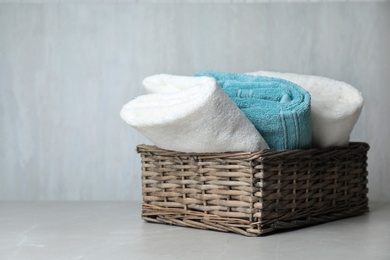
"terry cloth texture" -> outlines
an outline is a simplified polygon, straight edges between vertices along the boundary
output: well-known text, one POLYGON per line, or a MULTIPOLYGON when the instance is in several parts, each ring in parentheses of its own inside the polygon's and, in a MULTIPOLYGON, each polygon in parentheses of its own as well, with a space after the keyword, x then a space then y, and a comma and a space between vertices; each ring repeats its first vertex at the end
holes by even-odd
POLYGON ((286 80, 280 79, 239 74, 216 72, 201 72, 194 76, 205 76, 214 77, 222 88, 256 127, 270 147, 275 150, 294 149, 305 149, 311 147, 310 97, 309 93, 299 86, 286 80))
POLYGON ((256 151, 270 148, 255 127, 218 85, 215 79, 210 77, 190 77, 161 74, 146 78, 143 82, 146 89, 150 94, 138 97, 123 106, 120 114, 123 120, 136 129, 156 145, 164 149, 185 152, 217 152, 240 151, 256 151))
POLYGON ((299 85, 310 93, 311 97, 311 115, 312 123, 313 145, 315 147, 323 148, 335 146, 347 146, 349 143, 350 135, 360 115, 364 103, 363 98, 360 92, 349 84, 320 76, 304 75, 289 73, 284 73, 265 71, 260 71, 247 74, 285 79, 299 85))

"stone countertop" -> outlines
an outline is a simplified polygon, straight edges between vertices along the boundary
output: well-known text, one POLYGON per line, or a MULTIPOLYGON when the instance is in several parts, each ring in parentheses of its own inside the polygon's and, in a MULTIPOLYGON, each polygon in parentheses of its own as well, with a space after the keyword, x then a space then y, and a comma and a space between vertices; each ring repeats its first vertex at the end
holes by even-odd
POLYGON ((246 237, 241 235, 158 224, 146 223, 141 218, 141 202, 5 202, 0 204, 0 259, 40 259, 167 259, 298 259, 390 259, 390 203, 370 203, 371 213, 364 215, 286 232, 277 233, 261 237, 246 237))

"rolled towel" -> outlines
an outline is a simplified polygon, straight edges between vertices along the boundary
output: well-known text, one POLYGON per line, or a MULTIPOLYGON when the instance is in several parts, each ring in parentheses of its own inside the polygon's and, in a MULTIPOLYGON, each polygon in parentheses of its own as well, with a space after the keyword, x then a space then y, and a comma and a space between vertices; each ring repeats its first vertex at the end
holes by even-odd
POLYGON ((222 88, 251 121, 267 142, 271 149, 280 150, 286 149, 311 148, 310 97, 309 93, 297 85, 285 80, 272 78, 251 76, 250 75, 215 72, 203 72, 195 74, 198 76, 207 76, 214 77, 222 88))
POLYGON ((120 113, 122 119, 135 128, 157 146, 165 149, 184 152, 201 152, 256 151, 270 148, 253 125, 221 89, 213 78, 207 77, 192 77, 168 75, 161 74, 149 77, 142 81, 149 94, 138 97, 124 105, 120 113))
POLYGON ((312 100, 311 111, 313 142, 313 146, 322 148, 334 146, 347 146, 349 142, 351 132, 359 117, 363 104, 363 98, 360 92, 349 84, 331 79, 323 77, 307 75, 302 75, 290 73, 284 73, 264 71, 260 71, 247 74, 258 76, 264 76, 284 79, 292 82, 306 89, 310 93, 312 100))

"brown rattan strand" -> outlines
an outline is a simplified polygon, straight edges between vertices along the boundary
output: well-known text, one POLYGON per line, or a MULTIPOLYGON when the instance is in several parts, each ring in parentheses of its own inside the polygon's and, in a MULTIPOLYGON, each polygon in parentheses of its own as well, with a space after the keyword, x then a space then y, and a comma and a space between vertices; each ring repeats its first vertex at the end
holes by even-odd
POLYGON ((143 219, 150 222, 170 224, 196 228, 238 233, 249 236, 256 236, 281 229, 287 229, 331 221, 368 212, 367 185, 367 153, 369 146, 365 143, 350 143, 349 147, 337 147, 322 149, 276 151, 216 153, 212 154, 184 153, 164 150, 154 146, 139 145, 136 150, 141 154, 142 164, 143 219))

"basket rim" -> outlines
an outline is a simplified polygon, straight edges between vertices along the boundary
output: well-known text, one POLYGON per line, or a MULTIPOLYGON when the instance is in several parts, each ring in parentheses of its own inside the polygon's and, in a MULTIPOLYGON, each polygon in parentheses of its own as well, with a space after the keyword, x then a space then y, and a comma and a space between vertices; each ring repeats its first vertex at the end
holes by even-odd
POLYGON ((230 152, 212 153, 183 152, 175 151, 171 150, 167 150, 154 145, 150 145, 144 144, 137 145, 136 150, 137 153, 153 153, 157 155, 168 156, 191 156, 200 157, 205 159, 222 158, 227 157, 244 158, 248 159, 253 158, 258 158, 263 156, 267 156, 269 158, 274 156, 291 155, 298 155, 302 153, 309 153, 313 154, 334 151, 339 151, 343 150, 348 151, 351 149, 361 149, 367 152, 370 148, 369 144, 365 142, 350 142, 348 146, 337 146, 326 148, 295 149, 289 150, 278 150, 266 149, 264 150, 251 152, 247 151, 230 152))

